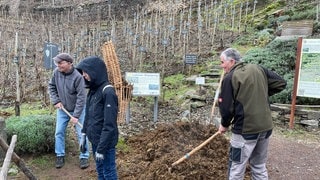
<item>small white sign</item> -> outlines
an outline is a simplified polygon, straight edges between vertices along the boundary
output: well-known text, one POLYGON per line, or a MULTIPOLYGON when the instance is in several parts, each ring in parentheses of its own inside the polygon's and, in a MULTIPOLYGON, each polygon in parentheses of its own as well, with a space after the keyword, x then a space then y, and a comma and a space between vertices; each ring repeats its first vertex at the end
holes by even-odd
POLYGON ((196 79, 196 83, 197 85, 201 85, 205 84, 205 78, 203 77, 197 77, 196 79))

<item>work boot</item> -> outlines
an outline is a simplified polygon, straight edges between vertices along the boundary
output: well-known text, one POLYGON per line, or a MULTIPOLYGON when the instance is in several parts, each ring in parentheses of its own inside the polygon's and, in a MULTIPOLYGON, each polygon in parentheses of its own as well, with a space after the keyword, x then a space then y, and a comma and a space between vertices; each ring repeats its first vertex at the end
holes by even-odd
POLYGON ((89 162, 88 159, 84 158, 81 158, 80 161, 80 167, 81 169, 85 169, 89 166, 89 162))
POLYGON ((56 168, 60 168, 64 166, 64 160, 65 162, 64 157, 65 156, 57 156, 56 161, 56 166, 55 164, 56 168))

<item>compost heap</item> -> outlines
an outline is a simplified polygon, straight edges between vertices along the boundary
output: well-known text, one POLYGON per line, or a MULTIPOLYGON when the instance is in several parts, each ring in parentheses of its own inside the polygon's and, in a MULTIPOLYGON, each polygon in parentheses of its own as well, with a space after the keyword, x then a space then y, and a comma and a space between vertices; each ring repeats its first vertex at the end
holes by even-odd
POLYGON ((198 123, 182 122, 178 122, 174 123, 157 125, 155 130, 144 131, 137 135, 132 136, 127 139, 127 144, 129 147, 128 152, 119 151, 117 157, 119 179, 194 179, 226 179, 227 175, 228 155, 229 141, 222 135, 217 135, 214 139, 201 149, 192 155, 186 160, 175 166, 169 171, 171 164, 175 162, 189 152, 202 143, 216 132, 217 128, 212 125, 203 125, 198 123))

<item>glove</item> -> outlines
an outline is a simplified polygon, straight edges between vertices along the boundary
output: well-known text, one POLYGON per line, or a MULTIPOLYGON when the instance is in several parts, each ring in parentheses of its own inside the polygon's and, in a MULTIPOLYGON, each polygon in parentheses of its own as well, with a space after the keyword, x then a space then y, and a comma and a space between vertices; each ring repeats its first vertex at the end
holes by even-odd
POLYGON ((84 133, 83 132, 81 137, 80 144, 80 150, 83 154, 84 153, 87 151, 86 144, 86 134, 84 133))
POLYGON ((95 155, 95 157, 96 161, 100 161, 104 160, 104 155, 96 152, 95 155))

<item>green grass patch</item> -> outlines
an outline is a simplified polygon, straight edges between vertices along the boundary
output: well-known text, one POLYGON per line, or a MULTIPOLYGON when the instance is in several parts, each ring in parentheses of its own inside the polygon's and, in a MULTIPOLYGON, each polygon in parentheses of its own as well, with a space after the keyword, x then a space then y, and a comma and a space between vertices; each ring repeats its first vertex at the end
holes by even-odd
POLYGON ((162 92, 162 96, 165 101, 170 100, 176 99, 177 96, 186 92, 190 86, 186 85, 185 80, 185 76, 182 74, 178 74, 170 76, 169 76, 164 79, 163 87, 162 92))
MULTIPOLYGON (((24 103, 20 105, 20 116, 33 115, 41 115, 52 114, 50 108, 51 107, 45 106, 40 102, 33 102, 31 103, 24 103)), ((9 106, 11 107, 4 108, 3 107, 1 111, 7 112, 14 115, 15 113, 15 107, 13 106, 9 106)))
POLYGON ((52 166, 52 162, 54 162, 55 161, 54 156, 51 156, 47 154, 43 155, 36 157, 33 159, 29 161, 28 160, 28 164, 32 164, 30 165, 40 168, 42 170, 44 170, 50 168, 52 166))
POLYGON ((179 99, 179 95, 183 95, 184 94, 189 90, 190 90, 190 87, 182 86, 177 89, 169 89, 165 90, 164 94, 165 93, 164 99, 165 101, 170 100, 177 100, 179 99))
POLYGON ((169 76, 164 79, 164 84, 173 86, 177 86, 181 85, 183 80, 184 80, 185 76, 182 74, 177 74, 175 75, 169 76))
POLYGON ((119 137, 118 143, 116 147, 117 149, 118 150, 125 153, 128 153, 130 149, 129 148, 129 147, 126 143, 124 138, 123 137, 119 137))

